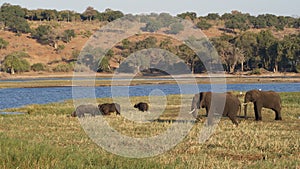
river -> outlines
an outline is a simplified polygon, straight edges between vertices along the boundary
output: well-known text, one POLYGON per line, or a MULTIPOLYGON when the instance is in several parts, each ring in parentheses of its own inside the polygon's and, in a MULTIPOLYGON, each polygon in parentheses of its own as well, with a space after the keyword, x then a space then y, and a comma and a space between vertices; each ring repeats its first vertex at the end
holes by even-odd
MULTIPOLYGON (((54 87, 32 88, 10 88, 0 89, 0 110, 8 108, 14 108, 21 107, 26 105, 35 104, 43 104, 55 102, 59 102, 70 99, 75 98, 84 98, 92 96, 96 96, 98 98, 102 98, 114 96, 147 96, 150 94, 162 94, 166 95, 175 94, 192 94, 196 93, 195 86, 186 84, 181 85, 173 84, 164 84, 162 85, 149 85, 125 86, 103 87, 95 87, 95 91, 92 95, 86 94, 89 92, 83 92, 86 90, 92 91, 90 87, 54 87), (71 93, 75 91, 73 90, 82 91, 82 95, 75 95, 71 93)), ((269 83, 265 84, 259 83, 253 84, 227 84, 225 87, 226 90, 231 91, 245 91, 253 89, 269 90, 273 90, 279 92, 300 92, 300 83, 269 83)), ((210 91, 213 87, 209 84, 199 84, 198 87, 199 91, 210 91)))

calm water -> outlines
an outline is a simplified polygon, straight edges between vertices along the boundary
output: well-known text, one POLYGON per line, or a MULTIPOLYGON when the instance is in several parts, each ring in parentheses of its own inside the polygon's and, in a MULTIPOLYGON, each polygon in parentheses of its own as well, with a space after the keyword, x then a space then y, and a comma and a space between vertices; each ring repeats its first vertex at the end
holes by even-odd
MULTIPOLYGON (((213 87, 209 84, 201 84, 197 86, 189 85, 185 85, 169 84, 167 85, 145 85, 125 87, 124 86, 108 87, 96 87, 94 91, 93 88, 85 87, 73 87, 77 92, 72 95, 72 87, 62 87, 40 88, 20 88, 4 89, 0 89, 0 109, 13 108, 20 107, 31 104, 43 104, 47 103, 64 101, 64 100, 75 98, 89 98, 95 96, 99 98, 115 96, 139 96, 158 95, 183 94, 193 94, 197 92, 196 87, 198 87, 200 91, 210 91, 213 87)), ((300 83, 277 83, 263 84, 257 83, 259 84, 228 84, 224 89, 220 85, 220 90, 226 89, 232 91, 230 90, 241 91, 245 91, 253 89, 272 90, 279 92, 296 92, 300 91, 300 83)))

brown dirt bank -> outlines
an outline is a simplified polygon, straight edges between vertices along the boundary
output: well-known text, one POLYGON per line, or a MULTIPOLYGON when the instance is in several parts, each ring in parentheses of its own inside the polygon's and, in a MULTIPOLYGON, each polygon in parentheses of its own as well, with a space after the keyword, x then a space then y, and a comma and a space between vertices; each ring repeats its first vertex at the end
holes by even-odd
MULTIPOLYGON (((125 80, 121 80, 112 84, 110 80, 96 80, 96 83, 93 85, 99 86, 122 85, 156 84, 186 83, 193 83, 196 79, 196 82, 201 84, 218 83, 223 83, 225 82, 229 84, 246 83, 293 83, 300 82, 300 74, 294 73, 271 73, 259 75, 254 75, 238 74, 234 75, 230 74, 200 74, 178 75, 173 77, 169 76, 135 76, 133 80, 130 74, 115 74, 101 73, 97 73, 95 76, 99 78, 104 77, 111 77, 115 76, 127 79, 125 80), (160 80, 155 80, 159 78, 163 78, 160 80), (177 81, 173 80, 175 77, 177 81)), ((64 73, 34 72, 27 72, 25 73, 12 75, 5 73, 0 73, 0 88, 15 87, 46 87, 67 86, 71 86, 73 85, 71 80, 59 79, 60 78, 71 78, 75 75, 73 72, 64 73), (44 81, 32 82, 19 82, 13 83, 1 82, 1 80, 29 79, 32 78, 39 79, 46 78, 59 78, 50 82, 49 80, 44 81)), ((92 72, 90 75, 91 76, 95 75, 92 72)), ((83 74, 82 77, 86 77, 83 74)))

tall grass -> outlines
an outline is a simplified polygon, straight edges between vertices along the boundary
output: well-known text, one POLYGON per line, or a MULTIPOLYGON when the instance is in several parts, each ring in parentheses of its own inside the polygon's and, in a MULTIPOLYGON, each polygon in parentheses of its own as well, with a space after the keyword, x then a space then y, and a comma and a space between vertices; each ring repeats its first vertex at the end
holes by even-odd
MULTIPOLYGON (((32 105, 7 111, 19 111, 29 113, 24 115, 0 115, 0 168, 6 169, 15 168, 126 168, 221 168, 300 168, 300 115, 300 93, 280 93, 283 102, 282 121, 274 121, 275 113, 264 108, 262 114, 263 122, 254 121, 253 106, 248 106, 250 119, 246 120, 239 118, 240 125, 236 128, 227 117, 222 118, 212 136, 205 143, 199 143, 199 134, 203 127, 203 122, 195 123, 187 136, 180 143, 170 150, 157 156, 146 158, 128 158, 116 155, 108 152, 93 142, 84 131, 79 120, 68 116, 74 109, 72 101, 42 105, 32 105)), ((150 137, 159 134, 172 125, 181 107, 190 107, 190 101, 191 95, 182 96, 183 103, 181 105, 179 94, 166 97, 166 106, 155 102, 147 97, 131 97, 127 105, 121 103, 123 116, 117 116, 113 114, 103 118, 115 129, 125 135, 138 138, 150 137), (137 115, 141 113, 132 108, 133 104, 141 100, 151 103, 150 113, 163 110, 163 112, 158 114, 158 120, 145 123, 124 118, 127 115, 137 115)), ((100 103, 113 101, 109 98, 105 98, 96 100, 100 103)), ((133 120, 145 120, 145 116, 141 116, 133 120)), ((200 110, 199 114, 204 114, 204 110, 200 110)))

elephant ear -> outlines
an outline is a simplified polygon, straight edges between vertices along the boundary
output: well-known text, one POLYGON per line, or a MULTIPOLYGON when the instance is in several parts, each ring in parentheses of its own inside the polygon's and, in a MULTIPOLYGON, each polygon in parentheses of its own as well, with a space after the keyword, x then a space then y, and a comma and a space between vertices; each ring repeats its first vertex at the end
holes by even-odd
POLYGON ((253 90, 252 89, 251 94, 253 101, 254 102, 258 100, 260 96, 260 91, 258 90, 253 90))

